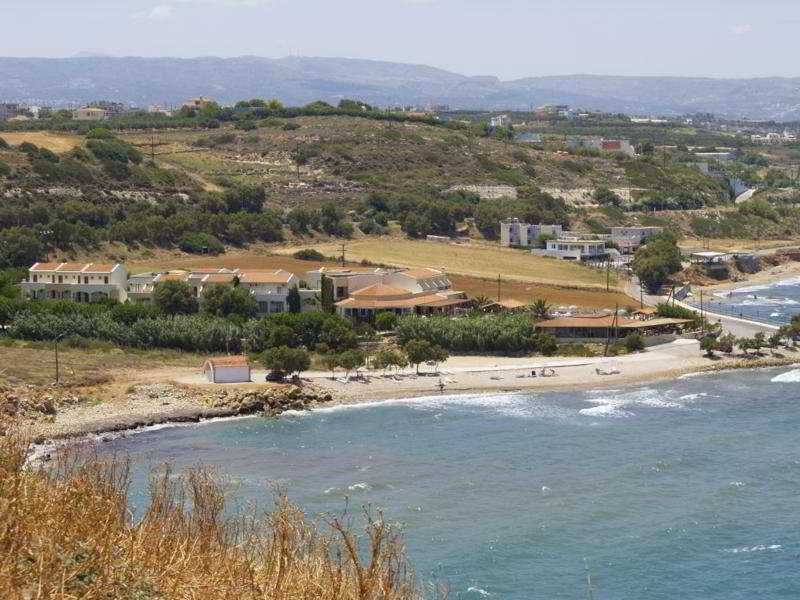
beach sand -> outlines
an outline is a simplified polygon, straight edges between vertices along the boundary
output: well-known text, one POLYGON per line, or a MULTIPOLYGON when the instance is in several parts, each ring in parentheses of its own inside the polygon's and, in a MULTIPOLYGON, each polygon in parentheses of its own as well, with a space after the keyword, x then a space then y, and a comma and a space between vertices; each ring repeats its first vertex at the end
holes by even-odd
MULTIPOLYGON (((688 373, 742 367, 797 363, 800 359, 800 352, 785 349, 782 354, 763 358, 723 357, 710 358, 704 357, 696 340, 682 339, 638 353, 619 357, 566 358, 562 357, 513 358, 484 356, 454 356, 441 365, 437 374, 423 364, 420 377, 409 370, 395 377, 362 370, 362 377, 345 383, 341 371, 334 380, 329 373, 304 373, 302 388, 319 397, 330 395, 330 400, 317 405, 350 404, 440 394, 456 394, 593 389, 637 384, 676 377, 688 373), (541 377, 542 367, 554 376, 541 377), (537 377, 530 376, 532 369, 537 371, 537 377), (598 374, 598 369, 611 375, 598 374)), ((204 383, 196 368, 174 368, 158 372, 144 372, 140 385, 168 390, 155 393, 130 393, 95 404, 82 404, 65 408, 50 418, 29 424, 27 431, 36 441, 80 437, 175 422, 191 422, 240 414, 236 408, 213 402, 209 398, 222 392, 233 393, 245 390, 262 390, 279 385, 264 383, 263 372, 254 371, 252 383, 217 385, 204 383), (150 384, 156 378, 160 384, 150 384)))

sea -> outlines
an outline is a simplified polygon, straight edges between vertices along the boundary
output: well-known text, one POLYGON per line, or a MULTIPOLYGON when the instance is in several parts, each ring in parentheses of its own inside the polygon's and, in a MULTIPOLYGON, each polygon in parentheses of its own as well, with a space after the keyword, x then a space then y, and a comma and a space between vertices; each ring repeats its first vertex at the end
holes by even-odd
POLYGON ((670 381, 617 389, 478 395, 445 395, 287 413, 276 419, 251 417, 145 430, 101 445, 101 452, 129 452, 136 462, 130 500, 139 515, 146 499, 148 473, 166 460, 178 468, 209 464, 228 481, 240 507, 253 503, 268 511, 276 484, 313 520, 340 513, 347 507, 356 516, 364 504, 379 510, 404 530, 408 553, 420 581, 447 585, 452 599, 752 600, 800 599, 800 364, 794 367, 769 368, 687 376, 670 381))
MULTIPOLYGON (((775 325, 781 325, 789 322, 793 316, 800 314, 800 278, 791 278, 774 284, 752 285, 741 287, 728 292, 718 292, 713 295, 706 295, 704 299, 704 308, 709 311, 744 318, 775 325)), ((693 305, 699 306, 699 296, 695 295, 690 300, 693 305)))

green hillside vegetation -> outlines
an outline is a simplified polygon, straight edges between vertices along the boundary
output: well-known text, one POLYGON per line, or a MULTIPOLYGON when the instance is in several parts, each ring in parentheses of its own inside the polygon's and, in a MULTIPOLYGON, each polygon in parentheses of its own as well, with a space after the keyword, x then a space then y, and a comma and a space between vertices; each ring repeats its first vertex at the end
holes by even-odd
MULTIPOLYGON (((250 100, 226 110, 214 105, 195 111, 184 109, 176 117, 136 114, 97 123, 77 122, 60 112, 49 119, 4 124, 15 129, 14 137, 46 135, 38 131, 25 134, 25 128, 81 133, 69 136, 71 150, 59 153, 27 141, 0 144, 0 266, 24 266, 47 255, 93 251, 112 241, 132 247, 179 248, 186 252, 225 252, 225 248, 259 242, 276 243, 299 237, 354 237, 403 233, 413 238, 428 235, 469 235, 497 239, 500 218, 515 217, 532 222, 553 222, 602 234, 615 224, 669 224, 685 235, 736 235, 737 218, 748 224, 738 235, 785 236, 793 225, 792 196, 783 193, 781 202, 786 205, 771 216, 731 213, 726 184, 687 165, 685 152, 676 150, 679 160, 663 154, 633 158, 586 149, 565 151, 516 143, 509 139, 510 131, 490 131, 483 122, 439 121, 430 117, 381 112, 356 101, 344 101, 337 108, 320 102, 299 108, 283 107, 276 101, 250 100), (501 185, 514 187, 518 198, 482 199, 473 192, 447 190, 457 185, 501 185), (555 196, 574 189, 592 190, 600 208, 577 208, 555 196), (703 209, 689 223, 683 212, 674 226, 667 210, 703 209), (632 187, 633 202, 625 204, 611 189, 632 187), (140 130, 158 125, 156 133, 140 130)), ((788 169, 789 155, 761 159, 753 150, 742 150, 742 164, 752 169, 788 169)), ((786 178, 773 174, 772 183, 786 184, 786 178)), ((604 134, 617 131, 612 123, 604 134)))

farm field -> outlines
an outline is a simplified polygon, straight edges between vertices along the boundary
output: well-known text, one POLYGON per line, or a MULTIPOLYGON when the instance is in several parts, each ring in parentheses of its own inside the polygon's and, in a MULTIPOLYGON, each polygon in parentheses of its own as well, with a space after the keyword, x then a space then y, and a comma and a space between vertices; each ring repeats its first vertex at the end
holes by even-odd
POLYGON ((15 146, 25 142, 32 143, 39 147, 43 147, 57 153, 62 153, 71 150, 83 142, 83 138, 78 136, 57 134, 46 132, 0 132, 0 138, 4 139, 9 145, 15 146))
MULTIPOLYGON (((515 281, 591 289, 605 288, 606 275, 604 270, 591 268, 570 262, 532 256, 529 252, 500 247, 496 245, 473 243, 464 245, 444 244, 424 241, 389 238, 367 238, 346 242, 346 259, 356 262, 366 260, 376 263, 400 266, 440 268, 452 274, 481 278, 495 278, 499 275, 504 279, 515 281)), ((341 243, 324 243, 311 246, 326 256, 338 256, 341 251, 341 243)), ((291 253, 296 249, 290 248, 279 252, 291 253)), ((612 287, 616 282, 612 279, 612 287)))

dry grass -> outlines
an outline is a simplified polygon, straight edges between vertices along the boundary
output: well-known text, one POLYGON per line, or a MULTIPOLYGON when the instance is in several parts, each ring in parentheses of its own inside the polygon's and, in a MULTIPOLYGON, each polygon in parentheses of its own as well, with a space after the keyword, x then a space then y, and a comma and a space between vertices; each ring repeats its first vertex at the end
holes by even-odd
POLYGON ((131 520, 127 496, 130 466, 126 460, 92 458, 84 460, 73 452, 61 455, 44 470, 25 469, 27 445, 13 434, 0 434, 0 566, 0 598, 122 599, 139 600, 195 599, 200 600, 259 599, 404 600, 418 597, 398 533, 381 518, 368 515, 365 536, 358 538, 346 518, 332 519, 324 529, 309 522, 279 494, 272 512, 262 517, 252 514, 232 519, 226 515, 226 495, 214 474, 205 470, 191 470, 178 477, 167 468, 152 478, 150 502, 139 521, 131 520))
MULTIPOLYGON (((452 274, 482 278, 500 277, 510 280, 572 287, 597 288, 605 287, 605 272, 570 262, 532 256, 529 252, 501 247, 496 244, 474 242, 466 245, 445 244, 394 238, 367 238, 347 242, 346 257, 357 262, 366 259, 374 262, 400 266, 441 268, 452 274)), ((324 243, 311 246, 327 256, 338 256, 341 247, 339 243, 324 243)), ((286 249, 289 253, 295 249, 286 249)))
POLYGON ((57 153, 63 153, 68 151, 81 144, 83 140, 77 136, 64 135, 45 132, 0 132, 0 136, 10 145, 18 145, 24 142, 29 142, 57 153))
MULTIPOLYGON (((91 349, 69 349, 62 343, 59 347, 60 380, 67 387, 94 387, 97 382, 109 380, 122 383, 131 380, 138 381, 140 372, 169 367, 197 366, 203 359, 197 355, 175 351, 153 351, 143 352, 119 349, 109 345, 109 350, 91 349)), ((53 345, 48 343, 4 340, 4 345, 0 347, 3 363, 0 367, 0 385, 48 385, 55 380, 55 355, 53 345)))

